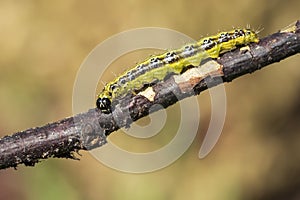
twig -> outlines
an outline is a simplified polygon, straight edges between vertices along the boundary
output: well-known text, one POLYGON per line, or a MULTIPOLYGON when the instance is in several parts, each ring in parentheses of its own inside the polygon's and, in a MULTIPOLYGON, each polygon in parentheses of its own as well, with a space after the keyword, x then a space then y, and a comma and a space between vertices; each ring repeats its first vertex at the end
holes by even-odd
POLYGON ((104 114, 96 108, 92 109, 87 112, 36 128, 29 129, 0 139, 0 169, 12 167, 16 168, 20 164, 24 164, 27 166, 34 166, 39 160, 51 157, 79 159, 74 156, 74 152, 81 150, 90 150, 101 146, 106 143, 106 136, 124 126, 130 126, 131 123, 149 114, 149 108, 155 104, 159 104, 166 108, 180 100, 199 93, 204 90, 209 86, 220 84, 220 77, 225 82, 229 82, 236 78, 248 73, 251 73, 266 66, 284 59, 300 52, 300 21, 297 21, 295 25, 286 31, 278 32, 261 39, 258 44, 252 44, 246 49, 245 47, 225 54, 215 61, 204 63, 210 67, 204 69, 211 69, 205 71, 196 69, 190 70, 178 76, 172 76, 167 80, 151 87, 145 92, 135 96, 130 95, 122 100, 116 107, 113 114, 104 114))

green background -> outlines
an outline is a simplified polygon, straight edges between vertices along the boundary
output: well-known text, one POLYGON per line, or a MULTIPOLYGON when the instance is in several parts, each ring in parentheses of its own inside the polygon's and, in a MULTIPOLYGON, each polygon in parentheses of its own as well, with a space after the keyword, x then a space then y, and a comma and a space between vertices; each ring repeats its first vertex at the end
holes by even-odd
MULTIPOLYGON (((138 175, 122 173, 111 169, 101 164, 87 152, 80 152, 82 156, 80 161, 57 159, 50 159, 37 164, 34 168, 21 166, 17 170, 9 169, 0 171, 0 199, 26 199, 35 200, 58 199, 68 200, 85 199, 111 199, 115 200, 154 199, 158 200, 169 199, 179 200, 184 199, 194 200, 203 199, 288 199, 299 195, 300 181, 300 143, 299 128, 300 111, 299 107, 300 97, 298 93, 300 86, 299 56, 295 56, 254 73, 238 79, 229 84, 225 84, 228 103, 225 125, 221 138, 209 156, 202 160, 198 160, 198 152, 210 119, 209 110, 209 95, 206 91, 198 97, 202 105, 201 123, 198 135, 192 145, 184 155, 172 165, 156 172, 138 175)), ((2 136, 55 121, 72 115, 72 91, 77 72, 81 64, 90 51, 98 44, 113 35, 129 29, 150 26, 169 28, 179 31, 196 39, 235 27, 244 27, 250 24, 254 29, 265 28, 259 35, 263 37, 285 27, 299 18, 300 0, 249 1, 196 1, 177 0, 173 1, 140 1, 134 0, 122 1, 80 1, 76 0, 32 1, 15 1, 1 0, 0 5, 0 132, 2 136)), ((172 124, 166 127, 162 136, 147 147, 147 142, 131 141, 127 145, 143 151, 142 146, 150 150, 161 141, 167 140, 174 132, 172 124)), ((134 62, 141 61, 141 57, 134 57, 129 61, 118 61, 119 70, 111 70, 117 74, 134 62)), ((112 140, 126 141, 121 133, 111 135, 112 140)), ((109 82, 114 76, 108 72, 103 79, 109 82)), ((167 112, 177 112, 175 106, 167 112)))

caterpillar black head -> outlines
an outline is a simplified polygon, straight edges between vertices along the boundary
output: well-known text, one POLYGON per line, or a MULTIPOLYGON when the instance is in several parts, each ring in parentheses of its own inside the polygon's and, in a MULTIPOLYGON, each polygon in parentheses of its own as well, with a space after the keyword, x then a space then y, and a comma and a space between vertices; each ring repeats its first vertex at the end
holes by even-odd
POLYGON ((111 113, 111 102, 110 98, 104 96, 102 97, 98 97, 97 101, 96 102, 97 109, 98 107, 102 112, 107 114, 110 113, 111 113))

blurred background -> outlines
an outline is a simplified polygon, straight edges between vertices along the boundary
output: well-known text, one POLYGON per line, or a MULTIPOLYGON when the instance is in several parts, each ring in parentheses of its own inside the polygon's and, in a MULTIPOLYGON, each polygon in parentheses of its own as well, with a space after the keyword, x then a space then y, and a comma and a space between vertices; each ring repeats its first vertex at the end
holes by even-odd
MULTIPOLYGON (((299 68, 300 57, 296 55, 252 74, 241 77, 231 83, 225 84, 228 104, 224 130, 219 141, 211 153, 203 160, 198 159, 198 152, 210 119, 209 95, 206 91, 198 97, 202 109, 199 133, 188 151, 178 160, 170 166, 155 172, 144 174, 128 174, 113 170, 103 165, 87 152, 81 152, 81 160, 50 159, 42 162, 33 167, 19 166, 18 170, 10 169, 0 171, 0 199, 28 199, 32 200, 61 199, 65 200, 88 199, 92 200, 101 199, 123 200, 146 199, 172 199, 176 200, 187 199, 193 200, 204 199, 300 199, 300 138, 299 134, 300 107, 299 84, 300 72, 299 68)), ((77 72, 84 59, 96 45, 113 35, 128 29, 151 26, 169 28, 179 31, 195 39, 235 27, 244 27, 249 23, 254 29, 265 28, 260 33, 260 37, 276 32, 299 19, 300 0, 249 1, 198 1, 194 0, 158 1, 101 1, 55 0, 50 2, 42 1, 16 1, 0 0, 0 112, 0 132, 2 136, 55 121, 72 115, 72 91, 77 72)), ((141 61, 139 56, 127 61, 117 63, 122 72, 130 62, 141 61)), ((172 124, 165 127, 163 140, 173 135, 172 124)), ((122 140, 125 134, 115 133, 110 136, 110 140, 122 140)), ((107 82, 114 77, 110 72, 103 79, 107 82)), ((139 145, 139 141, 129 141, 128 146, 139 145)), ((176 105, 167 111, 176 113, 176 105)), ((148 123, 146 119, 140 123, 148 123)))

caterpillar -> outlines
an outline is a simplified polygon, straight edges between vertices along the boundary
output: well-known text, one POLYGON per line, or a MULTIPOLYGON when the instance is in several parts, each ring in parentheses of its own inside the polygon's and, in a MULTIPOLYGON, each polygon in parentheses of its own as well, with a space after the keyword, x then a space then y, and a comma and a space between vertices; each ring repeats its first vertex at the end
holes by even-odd
POLYGON ((221 32, 213 36, 202 38, 197 42, 192 44, 188 44, 179 49, 169 51, 160 55, 153 56, 124 72, 114 80, 106 84, 102 92, 97 97, 96 106, 104 113, 111 113, 114 102, 123 97, 129 93, 135 94, 146 87, 164 79, 172 74, 180 74, 190 67, 198 67, 203 59, 209 58, 218 58, 220 54, 233 50, 238 46, 246 45, 253 42, 258 43, 259 39, 255 31, 248 29, 236 29, 228 32, 221 32))

